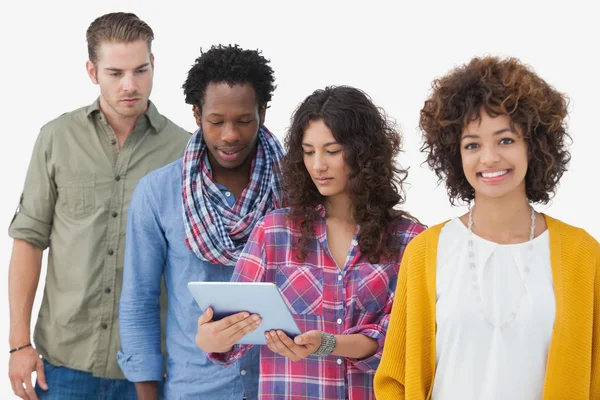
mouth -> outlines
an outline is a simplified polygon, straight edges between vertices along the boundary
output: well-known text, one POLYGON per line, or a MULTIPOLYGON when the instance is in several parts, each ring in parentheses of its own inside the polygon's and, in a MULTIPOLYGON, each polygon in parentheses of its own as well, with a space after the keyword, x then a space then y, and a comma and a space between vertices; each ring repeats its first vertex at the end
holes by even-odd
POLYGON ((489 170, 478 172, 477 175, 479 177, 485 182, 491 183, 495 183, 503 181, 509 174, 513 169, 503 169, 501 170, 489 170))
POLYGON ((333 180, 333 178, 327 177, 316 177, 314 178, 315 182, 316 182, 321 185, 325 185, 329 183, 329 182, 333 180))
POLYGON ((227 147, 217 148, 217 151, 221 159, 222 159, 229 162, 234 161, 236 161, 240 156, 244 148, 243 146, 240 146, 236 147, 227 147))
POLYGON ((128 105, 131 105, 136 103, 141 99, 137 98, 123 98, 125 99, 121 99, 121 103, 128 105))

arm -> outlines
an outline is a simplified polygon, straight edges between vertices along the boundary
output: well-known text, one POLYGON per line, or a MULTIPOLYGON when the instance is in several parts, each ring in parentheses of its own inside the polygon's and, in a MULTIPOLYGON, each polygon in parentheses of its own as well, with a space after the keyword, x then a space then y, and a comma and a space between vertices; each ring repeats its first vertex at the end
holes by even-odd
MULTIPOLYGON (((200 348, 207 352, 207 357, 214 362, 225 365, 230 365, 243 356, 253 345, 232 345, 244 336, 258 328, 261 322, 260 316, 246 313, 239 313, 217 322, 208 322, 212 317, 212 310, 209 310, 199 318, 199 327, 196 342, 200 348)), ((267 262, 264 247, 264 219, 255 226, 239 258, 231 279, 232 282, 263 282, 267 262)))
POLYGON ((388 399, 395 399, 400 400, 405 399, 405 380, 406 326, 407 304, 407 273, 409 266, 409 254, 408 250, 402 259, 396 290, 395 299, 389 320, 389 327, 387 333, 380 363, 375 375, 374 382, 376 397, 383 400, 388 399))
POLYGON ((600 245, 596 241, 597 250, 595 274, 594 295, 593 327, 592 350, 592 362, 591 381, 590 398, 600 398, 600 245))
MULTIPOLYGON (((9 344, 11 349, 31 343, 30 325, 32 309, 41 269, 42 250, 23 240, 14 240, 9 270, 9 292, 10 326, 9 344)), ((9 375, 14 393, 20 397, 25 397, 25 391, 30 398, 35 399, 34 386, 31 380, 31 372, 36 371, 42 388, 47 389, 43 364, 37 351, 32 347, 27 347, 10 354, 9 365, 9 375), (23 390, 23 382, 27 387, 23 390)))
POLYGON ((140 399, 158 399, 158 382, 163 380, 164 358, 161 352, 160 287, 166 258, 167 244, 158 216, 158 208, 153 199, 153 189, 146 180, 142 179, 138 184, 133 194, 129 209, 126 236, 126 243, 122 291, 120 300, 119 323, 121 350, 118 355, 118 362, 127 379, 135 384, 140 399))
MULTIPOLYGON (((51 148, 51 133, 43 130, 37 138, 28 170, 18 212, 15 215, 9 229, 9 234, 14 240, 8 276, 9 294, 10 326, 9 344, 11 349, 31 343, 31 334, 30 329, 33 304, 40 275, 43 249, 48 248, 57 194, 50 160, 51 148)), ((44 372, 43 364, 37 351, 32 346, 11 353, 9 363, 9 375, 13 390, 17 396, 36 399, 31 378, 31 372, 36 371, 41 388, 47 389, 44 372), (24 383, 27 389, 22 389, 24 383)))

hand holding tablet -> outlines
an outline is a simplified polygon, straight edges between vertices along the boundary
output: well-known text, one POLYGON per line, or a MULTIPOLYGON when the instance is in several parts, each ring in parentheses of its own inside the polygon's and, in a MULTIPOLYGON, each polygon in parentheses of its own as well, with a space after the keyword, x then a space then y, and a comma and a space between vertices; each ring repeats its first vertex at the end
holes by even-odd
POLYGON ((200 348, 208 352, 227 352, 235 344, 266 344, 264 333, 271 330, 281 330, 292 339, 301 333, 277 286, 273 283, 255 282, 188 282, 188 288, 199 306, 205 314, 200 318, 198 334, 196 340, 200 348))

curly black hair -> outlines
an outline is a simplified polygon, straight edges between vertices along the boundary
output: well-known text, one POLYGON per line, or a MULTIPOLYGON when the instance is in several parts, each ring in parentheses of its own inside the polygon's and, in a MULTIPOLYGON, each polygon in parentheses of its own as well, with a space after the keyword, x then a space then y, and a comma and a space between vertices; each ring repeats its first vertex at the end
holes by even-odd
POLYGON ((377 263, 381 256, 392 257, 397 253, 393 239, 395 233, 394 228, 401 217, 413 218, 406 212, 395 208, 405 202, 403 184, 408 172, 396 165, 395 158, 401 151, 401 136, 394 123, 388 118, 383 110, 375 105, 367 94, 356 88, 345 86, 332 86, 315 91, 302 102, 293 114, 291 125, 285 139, 286 154, 282 162, 282 167, 287 204, 291 209, 290 218, 300 224, 302 234, 296 246, 302 260, 309 252, 310 242, 314 237, 314 222, 319 216, 316 206, 324 203, 325 198, 318 190, 305 166, 302 144, 305 129, 313 121, 322 121, 331 131, 335 139, 343 148, 344 159, 350 170, 347 186, 353 206, 352 215, 361 227, 358 238, 360 250, 372 262, 377 263))
POLYGON ((272 68, 268 65, 269 61, 262 56, 260 50, 245 50, 236 45, 214 45, 206 52, 201 51, 201 55, 196 59, 195 63, 189 71, 183 86, 186 104, 195 105, 201 110, 207 88, 210 83, 226 83, 230 85, 239 84, 251 84, 255 90, 256 98, 259 108, 266 107, 267 103, 271 101, 273 93, 276 87, 272 68))
POLYGON ((568 99, 542 79, 530 68, 515 58, 484 57, 474 58, 467 64, 457 67, 444 76, 435 80, 432 85, 432 92, 420 112, 420 125, 424 141, 421 150, 427 154, 427 163, 435 172, 440 182, 445 182, 451 204, 457 201, 469 202, 475 198, 474 190, 468 182, 463 172, 460 145, 462 131, 471 121, 479 119, 482 108, 489 116, 508 115, 512 125, 521 127, 528 151, 528 166, 525 181, 527 199, 534 203, 547 203, 555 192, 558 183, 566 169, 571 158, 567 147, 570 137, 566 129, 566 118, 568 114, 568 99))

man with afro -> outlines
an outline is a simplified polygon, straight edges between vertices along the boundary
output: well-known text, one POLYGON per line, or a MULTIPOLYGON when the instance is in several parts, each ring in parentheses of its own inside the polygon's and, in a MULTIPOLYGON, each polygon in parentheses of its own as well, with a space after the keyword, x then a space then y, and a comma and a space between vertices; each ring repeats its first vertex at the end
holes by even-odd
POLYGON ((256 223, 268 212, 282 205, 282 178, 279 164, 283 154, 282 146, 264 125, 266 110, 275 88, 273 71, 259 51, 243 49, 236 45, 218 45, 202 53, 190 70, 183 86, 186 103, 191 104, 198 129, 189 141, 182 158, 144 177, 137 186, 131 201, 127 231, 124 279, 120 309, 120 333, 122 349, 119 353, 119 362, 127 378, 135 383, 139 398, 150 399, 159 397, 159 382, 163 380, 163 357, 160 351, 160 323, 159 300, 161 277, 165 278, 168 301, 166 336, 168 355, 164 398, 256 399, 258 390, 258 354, 255 350, 227 368, 212 363, 194 342, 201 311, 186 287, 189 281, 229 281, 238 257, 256 223))

